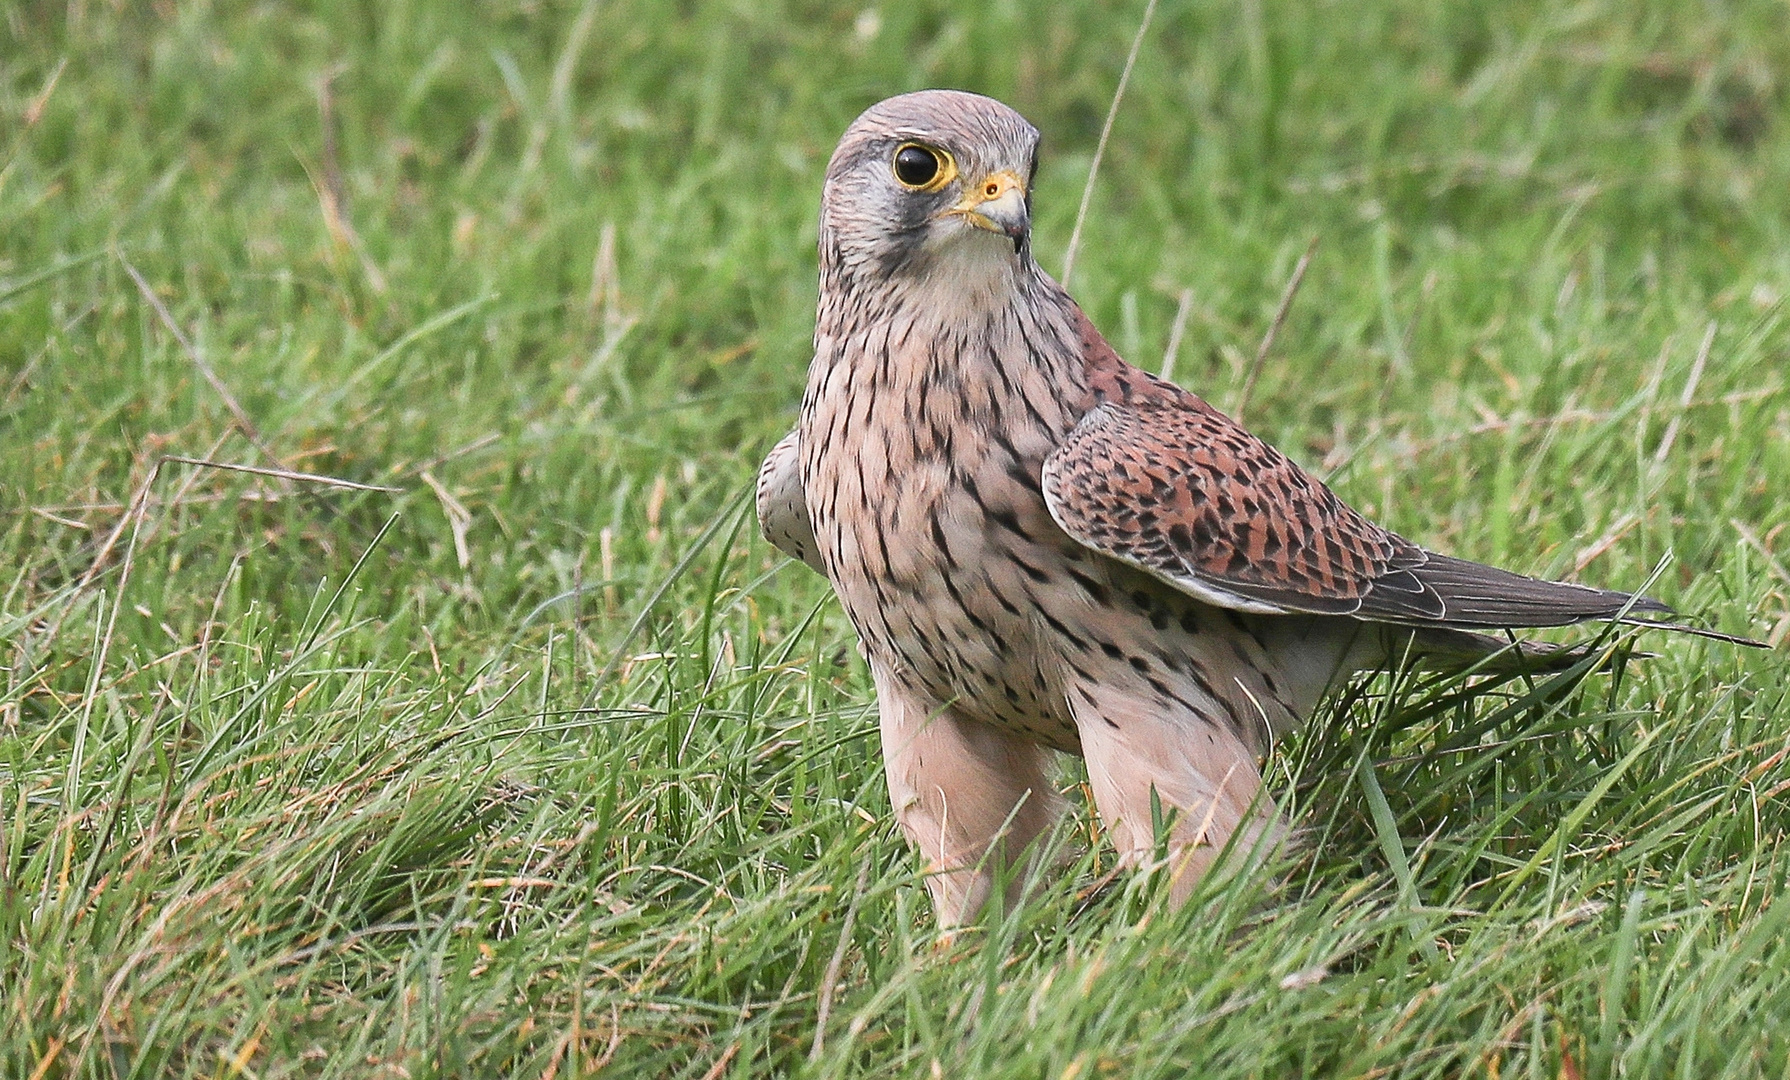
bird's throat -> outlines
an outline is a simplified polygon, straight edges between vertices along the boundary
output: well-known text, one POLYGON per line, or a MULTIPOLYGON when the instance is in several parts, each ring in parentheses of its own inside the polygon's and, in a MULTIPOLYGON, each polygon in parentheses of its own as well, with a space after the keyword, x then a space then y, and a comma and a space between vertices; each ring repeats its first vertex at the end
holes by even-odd
POLYGON ((1079 350, 1073 303, 1028 259, 998 254, 994 245, 961 245, 934 262, 927 274, 897 274, 875 284, 857 278, 829 295, 824 287, 809 389, 812 404, 838 409, 849 396, 858 423, 963 425, 990 431, 1045 437, 1059 437, 1073 422, 1074 403, 1082 399, 1086 377, 1079 350))

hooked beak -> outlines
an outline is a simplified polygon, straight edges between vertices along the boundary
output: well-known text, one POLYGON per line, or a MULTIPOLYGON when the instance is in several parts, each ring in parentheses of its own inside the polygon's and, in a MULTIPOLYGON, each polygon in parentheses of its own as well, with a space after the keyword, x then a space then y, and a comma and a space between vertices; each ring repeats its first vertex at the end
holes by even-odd
POLYGON ((987 176, 969 189, 965 197, 946 213, 962 217, 969 225, 1017 239, 1023 237, 1029 229, 1029 217, 1024 182, 1012 171, 1001 171, 987 176))

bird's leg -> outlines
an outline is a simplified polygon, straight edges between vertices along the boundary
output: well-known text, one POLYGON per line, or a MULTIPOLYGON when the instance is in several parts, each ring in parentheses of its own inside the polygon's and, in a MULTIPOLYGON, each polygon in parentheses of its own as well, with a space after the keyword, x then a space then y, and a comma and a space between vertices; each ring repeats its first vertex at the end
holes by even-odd
POLYGON ((1146 865, 1156 848, 1155 822, 1171 820, 1166 844, 1173 902, 1180 906, 1234 836, 1232 859, 1242 859, 1268 850, 1284 831, 1271 801, 1264 793, 1254 751, 1224 720, 1190 713, 1184 707, 1166 708, 1149 694, 1107 684, 1088 684, 1071 690, 1069 697, 1084 751, 1094 802, 1124 865, 1146 865))
POLYGON ((1008 902, 1015 900, 1029 846, 1059 818, 1064 802, 1049 778, 1050 750, 990 725, 963 716, 953 708, 937 704, 893 677, 881 663, 871 660, 881 716, 881 735, 891 799, 899 826, 926 859, 927 884, 940 926, 950 928, 972 920, 991 896, 995 881, 1008 877, 1008 902))

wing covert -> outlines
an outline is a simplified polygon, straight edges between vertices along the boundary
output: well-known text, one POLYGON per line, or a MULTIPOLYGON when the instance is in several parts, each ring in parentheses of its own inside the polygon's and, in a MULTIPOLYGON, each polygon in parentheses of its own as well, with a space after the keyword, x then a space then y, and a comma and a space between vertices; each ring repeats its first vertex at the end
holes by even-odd
POLYGON ((1091 410, 1045 463, 1042 488, 1052 516, 1069 535, 1085 545, 1141 567, 1210 602, 1246 611, 1357 614, 1370 594, 1381 591, 1414 621, 1441 618, 1445 605, 1410 569, 1425 562, 1425 552, 1356 513, 1306 471, 1193 395, 1164 383, 1154 383, 1151 394, 1122 403, 1109 400, 1091 410))

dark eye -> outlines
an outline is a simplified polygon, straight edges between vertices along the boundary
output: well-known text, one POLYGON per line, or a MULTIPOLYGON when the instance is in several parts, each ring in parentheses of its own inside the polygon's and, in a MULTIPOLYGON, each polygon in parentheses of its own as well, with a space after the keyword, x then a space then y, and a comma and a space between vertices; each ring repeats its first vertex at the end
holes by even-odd
POLYGON ((925 187, 939 175, 942 165, 939 154, 930 148, 910 143, 899 148, 894 157, 893 170, 896 177, 903 185, 915 188, 925 187))

